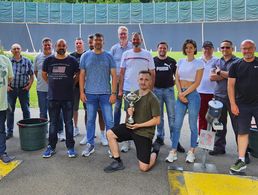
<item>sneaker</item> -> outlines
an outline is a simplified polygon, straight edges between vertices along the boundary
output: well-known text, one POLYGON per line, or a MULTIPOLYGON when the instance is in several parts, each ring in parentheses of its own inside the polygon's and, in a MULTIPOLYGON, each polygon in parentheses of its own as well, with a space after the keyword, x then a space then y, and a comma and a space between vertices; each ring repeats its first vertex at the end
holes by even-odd
POLYGON ((73 137, 74 136, 75 137, 79 135, 80 134, 79 129, 78 127, 74 127, 73 137))
POLYGON ((247 168, 245 167, 247 167, 245 162, 244 162, 240 159, 238 159, 235 164, 230 167, 230 169, 231 171, 240 172, 245 169, 247 168))
POLYGON ((113 160, 111 164, 108 166, 104 168, 104 172, 109 173, 114 172, 119 170, 123 170, 125 168, 122 161, 118 162, 117 160, 113 160))
POLYGON ((87 141, 87 137, 85 135, 84 138, 80 141, 80 145, 86 145, 87 141))
POLYGON ((108 141, 106 137, 105 133, 101 133, 100 140, 101 138, 101 144, 104 146, 108 146, 108 141))
POLYGON ((165 160, 167 162, 171 163, 175 161, 176 159, 177 161, 177 153, 171 150, 169 153, 169 154, 165 160))
POLYGON ((181 142, 178 142, 177 151, 180 153, 185 153, 185 149, 183 147, 180 143, 181 142))
POLYGON ((68 149, 67 153, 69 158, 75 158, 77 156, 77 152, 73 149, 75 148, 70 148, 72 149, 68 149))
POLYGON ((49 145, 48 145, 46 150, 43 154, 42 157, 45 158, 49 158, 55 154, 55 149, 51 149, 53 148, 49 145))
POLYGON ((112 158, 113 157, 111 152, 109 148, 108 152, 109 158, 112 158))
POLYGON ((7 133, 6 137, 6 141, 7 140, 13 137, 13 133, 7 133))
POLYGON ((60 142, 62 142, 66 140, 66 138, 64 132, 63 131, 59 133, 58 132, 58 137, 60 142))
POLYGON ((250 153, 246 152, 245 157, 245 162, 246 164, 250 164, 250 159, 249 154, 250 153))
POLYGON ((84 157, 88 157, 89 156, 93 153, 94 153, 95 149, 94 151, 94 145, 92 145, 88 143, 87 142, 85 150, 82 152, 82 156, 84 157))
POLYGON ((164 145, 164 141, 159 137, 157 137, 154 143, 156 143, 160 145, 160 146, 164 145))
POLYGON ((222 155, 226 153, 225 150, 221 150, 215 149, 214 150, 209 152, 209 155, 215 156, 218 155, 222 155))
POLYGON ((122 147, 121 148, 121 152, 125 153, 128 152, 131 148, 131 142, 129 141, 124 141, 122 147))
POLYGON ((188 151, 186 159, 187 164, 188 163, 193 163, 195 160, 195 156, 193 152, 192 151, 188 151))
POLYGON ((7 153, 3 153, 5 154, 0 155, 0 161, 1 159, 3 163, 8 163, 14 160, 16 158, 13 156, 8 156, 7 153))

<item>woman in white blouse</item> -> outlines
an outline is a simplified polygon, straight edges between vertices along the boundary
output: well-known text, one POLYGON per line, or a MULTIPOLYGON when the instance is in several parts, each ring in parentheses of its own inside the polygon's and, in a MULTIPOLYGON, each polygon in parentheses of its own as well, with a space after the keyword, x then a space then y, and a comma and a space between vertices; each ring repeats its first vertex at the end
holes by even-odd
POLYGON ((189 118, 189 125, 191 132, 191 141, 190 148, 187 154, 186 162, 193 163, 195 159, 195 149, 197 146, 198 131, 197 124, 198 115, 200 107, 200 96, 196 89, 199 85, 201 81, 203 73, 203 63, 200 59, 195 59, 195 54, 197 54, 197 46, 194 40, 189 39, 184 42, 182 50, 184 55, 186 55, 186 59, 180 59, 177 64, 176 79, 176 84, 178 92, 178 98, 176 102, 175 111, 175 121, 173 130, 172 141, 172 149, 169 153, 168 158, 167 156, 166 161, 171 162, 177 160, 177 147, 180 136, 180 133, 182 126, 185 114, 188 108, 189 118))

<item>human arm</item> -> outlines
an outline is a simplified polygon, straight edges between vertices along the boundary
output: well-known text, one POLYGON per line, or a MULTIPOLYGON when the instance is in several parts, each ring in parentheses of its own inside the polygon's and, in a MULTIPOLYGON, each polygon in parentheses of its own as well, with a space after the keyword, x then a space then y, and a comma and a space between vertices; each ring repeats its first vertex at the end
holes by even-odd
POLYGON ((121 68, 120 70, 119 83, 119 89, 118 96, 122 97, 123 93, 124 78, 125 72, 125 68, 121 68))
POLYGON ((239 109, 236 103, 235 98, 235 86, 236 78, 228 78, 228 96, 230 101, 231 111, 234 115, 238 116, 239 114, 239 109))
POLYGON ((42 70, 42 77, 45 82, 48 83, 48 77, 47 72, 46 72, 42 70))
POLYGON ((155 126, 159 124, 160 124, 160 116, 154 116, 153 118, 145 122, 141 123, 129 124, 127 123, 126 125, 128 128, 133 130, 136 129, 144 127, 148 127, 155 126))
POLYGON ((116 101, 116 94, 117 88, 116 90, 117 86, 117 82, 116 69, 114 68, 111 69, 112 84, 111 88, 112 92, 109 100, 111 104, 114 104, 116 101))
POLYGON ((186 103, 188 102, 187 98, 182 95, 182 89, 179 76, 178 71, 178 70, 177 68, 175 75, 176 86, 178 91, 178 97, 181 102, 186 103))
POLYGON ((85 83, 86 73, 85 69, 80 69, 79 78, 79 82, 80 94, 80 98, 83 103, 85 103, 87 100, 84 90, 85 83))
POLYGON ((151 70, 150 70, 152 81, 151 90, 153 90, 155 83, 155 76, 156 78, 155 74, 156 76, 155 69, 151 70))

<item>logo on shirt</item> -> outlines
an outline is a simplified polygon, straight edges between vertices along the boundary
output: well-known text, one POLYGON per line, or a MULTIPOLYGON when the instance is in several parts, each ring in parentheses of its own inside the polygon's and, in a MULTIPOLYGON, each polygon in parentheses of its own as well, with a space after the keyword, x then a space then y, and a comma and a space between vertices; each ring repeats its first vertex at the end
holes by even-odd
POLYGON ((164 66, 160 67, 156 67, 156 70, 159 71, 169 71, 171 68, 172 67, 168 64, 164 63, 164 66))
POLYGON ((64 66, 56 66, 58 67, 53 67, 53 73, 65 73, 66 67, 64 66))

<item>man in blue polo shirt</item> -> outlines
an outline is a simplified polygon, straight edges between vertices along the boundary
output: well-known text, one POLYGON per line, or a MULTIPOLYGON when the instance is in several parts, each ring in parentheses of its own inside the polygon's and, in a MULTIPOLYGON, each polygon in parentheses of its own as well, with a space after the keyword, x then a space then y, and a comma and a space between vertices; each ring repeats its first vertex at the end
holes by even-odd
POLYGON ((14 78, 8 87, 8 102, 10 105, 10 109, 7 114, 7 135, 6 139, 13 137, 14 119, 14 115, 16 102, 17 98, 19 99, 21 107, 23 114, 23 119, 30 118, 29 101, 29 91, 31 87, 34 80, 34 76, 33 67, 31 61, 25 57, 21 55, 21 45, 16 43, 11 46, 11 51, 13 55, 11 59, 14 76, 14 78))

